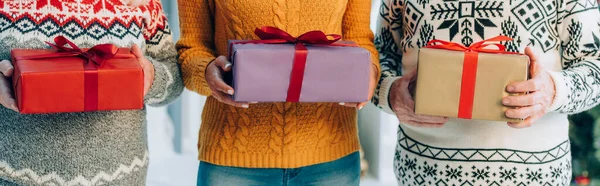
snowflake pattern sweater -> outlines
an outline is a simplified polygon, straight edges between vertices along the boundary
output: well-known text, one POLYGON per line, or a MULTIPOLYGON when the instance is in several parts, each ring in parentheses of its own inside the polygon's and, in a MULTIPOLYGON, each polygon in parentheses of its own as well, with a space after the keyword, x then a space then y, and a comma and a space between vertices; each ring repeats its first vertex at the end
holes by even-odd
POLYGON ((380 53, 382 76, 373 102, 386 111, 392 113, 389 104, 388 97, 391 84, 402 75, 416 67, 418 50, 432 39, 448 40, 466 45, 499 35, 509 36, 515 40, 504 43, 511 52, 523 52, 526 46, 532 47, 539 52, 542 65, 550 72, 556 87, 556 95, 552 105, 548 109, 552 111, 531 127, 526 129, 513 129, 501 122, 453 119, 442 128, 436 129, 425 129, 401 124, 398 131, 398 141, 395 162, 396 171, 400 185, 569 185, 571 178, 571 169, 567 114, 580 112, 600 104, 600 16, 597 6, 596 0, 452 0, 439 1, 421 0, 384 0, 380 10, 378 34, 375 41, 380 53))
MULTIPOLYGON (((359 147, 357 124, 357 114, 355 109, 341 106, 337 103, 273 103, 251 104, 249 109, 235 108, 219 102, 214 97, 209 97, 204 108, 199 136, 199 159, 213 164, 229 166, 257 168, 296 168, 335 160, 357 151, 359 147)), ((217 55, 227 55, 227 43, 229 39, 258 39, 253 33, 255 28, 263 26, 275 26, 287 31, 294 36, 312 30, 321 30, 327 33, 342 34, 344 40, 355 41, 361 46, 371 51, 374 65, 378 68, 378 55, 373 43, 373 34, 369 28, 371 0, 197 0, 179 0, 182 39, 178 43, 184 83, 188 89, 209 96, 211 92, 204 76, 206 67, 217 55)))
MULTIPOLYGON (((45 115, 22 115, 0 106, 0 185, 76 185, 80 186, 97 185, 144 185, 148 159, 145 120, 145 110, 55 114, 45 115)), ((134 44, 140 46, 155 68, 155 81, 144 102, 151 105, 164 105, 173 100, 182 92, 183 86, 177 61, 175 47, 159 0, 153 0, 147 5, 136 7, 125 5, 119 0, 11 0, 0 2, 0 60, 10 59, 10 50, 17 48, 49 48, 44 42, 61 35, 73 41, 81 47, 90 47, 98 44, 112 43, 122 47, 129 47, 134 44)))

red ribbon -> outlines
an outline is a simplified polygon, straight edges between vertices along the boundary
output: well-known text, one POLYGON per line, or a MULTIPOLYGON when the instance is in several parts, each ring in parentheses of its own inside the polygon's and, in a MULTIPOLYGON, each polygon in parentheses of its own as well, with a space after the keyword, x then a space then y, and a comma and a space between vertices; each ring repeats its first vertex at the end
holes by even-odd
POLYGON ((429 42, 425 48, 441 49, 459 51, 465 52, 463 67, 461 87, 460 98, 458 113, 458 118, 472 119, 472 115, 474 98, 478 61, 478 54, 481 52, 485 53, 508 54, 518 54, 518 53, 506 51, 506 47, 499 43, 488 43, 492 42, 511 41, 511 38, 504 36, 499 36, 474 43, 468 47, 462 45, 457 43, 439 40, 433 40, 429 42), (498 49, 485 49, 490 46, 494 46, 498 49))
POLYGON ((259 40, 232 42, 229 47, 229 56, 231 56, 232 48, 233 44, 295 44, 295 52, 288 90, 286 102, 299 102, 307 59, 308 51, 305 45, 307 44, 314 45, 341 46, 356 47, 356 44, 351 44, 335 43, 342 39, 341 35, 335 34, 326 34, 321 31, 309 31, 297 37, 293 37, 288 33, 278 28, 267 26, 255 29, 255 34, 261 39, 259 40))
MULTIPOLYGON (((75 44, 62 36, 59 36, 54 39, 55 44, 45 42, 51 47, 56 49, 57 53, 28 56, 18 57, 14 58, 17 60, 44 59, 51 58, 74 57, 80 57, 87 60, 84 61, 84 101, 84 109, 86 112, 91 111, 98 111, 98 97, 99 99, 98 90, 98 68, 102 66, 106 60, 117 57, 117 55, 118 48, 111 44, 103 44, 95 46, 85 51, 81 49, 75 44), (68 45, 72 48, 65 47, 65 45, 68 45)), ((118 56, 125 58, 130 56, 118 56)))

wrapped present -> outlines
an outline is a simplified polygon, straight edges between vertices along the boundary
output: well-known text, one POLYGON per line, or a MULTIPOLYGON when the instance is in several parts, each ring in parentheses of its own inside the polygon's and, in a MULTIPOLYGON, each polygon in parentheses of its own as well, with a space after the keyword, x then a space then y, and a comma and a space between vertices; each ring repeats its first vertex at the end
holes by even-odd
POLYGON ((233 88, 235 89, 234 100, 242 102, 254 101, 259 102, 363 102, 368 100, 369 86, 371 75, 371 64, 369 51, 359 47, 354 43, 348 42, 336 42, 342 38, 338 35, 327 35, 320 31, 314 31, 308 32, 296 38, 281 30, 273 27, 264 27, 256 29, 256 34, 262 40, 244 41, 230 41, 230 59, 233 64, 233 88))
POLYGON ((371 69, 370 53, 365 49, 358 47, 355 43, 347 42, 336 42, 342 38, 338 35, 326 35, 320 31, 314 31, 308 32, 296 38, 281 30, 273 27, 264 27, 256 29, 256 33, 262 40, 246 41, 230 41, 230 55, 233 66, 233 88, 235 89, 234 100, 242 102, 252 101, 263 102, 363 102, 368 100, 371 69))
POLYGON ((13 85, 19 111, 23 114, 57 113, 117 110, 130 110, 143 108, 143 71, 136 58, 128 49, 119 48, 109 44, 98 45, 90 49, 83 50, 63 37, 58 37, 54 39, 56 45, 47 43, 55 49, 16 49, 11 51, 12 61, 15 68, 13 79, 13 85), (67 43, 71 48, 65 47, 67 43))
POLYGON ((500 36, 490 39, 475 43, 468 47, 455 43, 436 40, 431 41, 428 45, 420 50, 418 61, 418 73, 415 100, 415 112, 418 114, 453 117, 467 119, 475 119, 497 121, 518 122, 522 119, 512 119, 505 116, 505 111, 510 108, 505 106, 500 101, 505 97, 511 95, 506 90, 507 85, 516 82, 526 81, 528 77, 529 60, 528 56, 505 51, 505 47, 497 42, 512 40, 508 37, 500 36), (495 44, 488 44, 495 41, 495 44), (489 49, 493 47, 498 49, 489 49))

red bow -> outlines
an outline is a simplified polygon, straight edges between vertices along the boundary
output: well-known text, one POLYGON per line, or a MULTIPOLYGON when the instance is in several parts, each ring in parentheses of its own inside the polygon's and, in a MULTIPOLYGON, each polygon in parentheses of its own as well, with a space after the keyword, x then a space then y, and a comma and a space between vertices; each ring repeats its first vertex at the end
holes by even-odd
POLYGON ((458 118, 471 119, 472 115, 476 81, 478 60, 478 53, 481 52, 485 53, 508 54, 517 54, 519 53, 506 51, 506 47, 499 43, 487 43, 491 42, 511 41, 511 38, 504 36, 498 36, 493 38, 488 39, 474 43, 468 47, 466 47, 460 44, 441 40, 433 40, 429 42, 425 48, 442 49, 448 50, 463 51, 464 53, 464 59, 462 76, 460 98, 458 112, 458 118), (485 49, 489 46, 494 46, 498 49, 485 49))
MULTIPOLYGON (((69 40, 62 36, 57 36, 54 40, 55 44, 49 43, 51 42, 46 42, 48 45, 57 50, 57 53, 27 56, 16 58, 19 60, 41 59, 48 58, 74 57, 75 56, 81 57, 87 59, 84 64, 86 67, 89 62, 92 62, 95 66, 102 67, 102 66, 106 60, 116 57, 118 51, 117 47, 111 44, 103 44, 97 45, 85 51, 81 49, 75 44, 69 40), (72 48, 65 47, 67 44, 72 48)), ((129 56, 120 56, 123 57, 131 57, 129 56)))
POLYGON ((316 45, 341 46, 356 47, 356 44, 335 43, 342 39, 341 35, 335 34, 326 34, 321 31, 309 31, 297 37, 294 37, 290 34, 278 28, 266 26, 255 29, 255 33, 261 40, 244 41, 234 42, 230 43, 229 52, 229 56, 232 57, 232 46, 235 44, 295 44, 295 53, 288 91, 286 102, 299 102, 307 59, 308 51, 305 44, 316 45))
POLYGON ((335 34, 325 34, 324 32, 316 30, 317 31, 310 31, 303 34, 297 37, 293 37, 288 33, 278 28, 265 26, 266 27, 257 28, 254 33, 263 41, 267 40, 274 43, 296 43, 311 44, 330 45, 338 41, 342 38, 341 35, 335 34))
POLYGON ((55 44, 45 42, 50 46, 56 49, 61 55, 52 55, 57 57, 76 56, 82 57, 89 60, 87 62, 92 62, 98 66, 101 67, 107 59, 111 59, 117 54, 118 48, 111 44, 103 44, 97 45, 93 47, 86 51, 84 51, 75 44, 69 40, 62 36, 54 37, 55 44), (66 47, 64 46, 68 44, 71 48, 66 47))
POLYGON ((425 48, 444 49, 448 50, 463 51, 468 51, 488 53, 516 54, 518 53, 506 51, 506 47, 499 43, 488 43, 491 42, 512 41, 512 38, 504 36, 497 36, 492 38, 480 41, 472 44, 468 47, 457 43, 440 40, 431 40, 425 48), (485 49, 490 46, 496 46, 498 49, 485 49))

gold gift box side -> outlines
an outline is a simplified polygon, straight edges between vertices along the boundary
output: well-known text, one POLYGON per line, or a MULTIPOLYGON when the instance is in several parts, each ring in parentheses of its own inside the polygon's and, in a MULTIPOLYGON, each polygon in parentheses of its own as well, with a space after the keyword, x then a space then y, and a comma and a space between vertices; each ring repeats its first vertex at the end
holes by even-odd
POLYGON ((510 95, 506 90, 507 86, 512 83, 525 81, 528 79, 529 59, 526 55, 508 54, 500 54, 480 53, 477 72, 473 110, 473 118, 478 119, 513 122, 519 122, 523 119, 515 119, 506 117, 505 113, 508 108, 502 104, 501 99, 510 95))
POLYGON ((463 67, 464 53, 455 51, 435 49, 423 48, 419 50, 418 66, 418 70, 415 99, 415 111, 417 114, 452 117, 457 117, 460 98, 461 84, 463 67))

